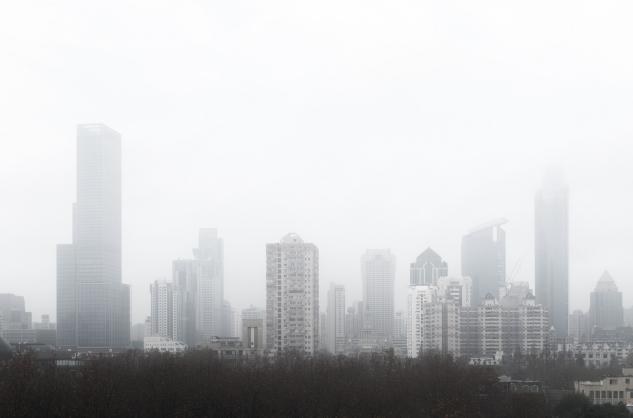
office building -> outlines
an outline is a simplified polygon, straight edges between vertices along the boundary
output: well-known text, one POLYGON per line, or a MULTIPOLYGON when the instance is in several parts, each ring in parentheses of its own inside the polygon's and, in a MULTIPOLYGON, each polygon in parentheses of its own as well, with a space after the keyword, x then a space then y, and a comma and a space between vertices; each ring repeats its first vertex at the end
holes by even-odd
POLYGON ((623 310, 624 320, 624 325, 629 326, 633 326, 633 306, 632 308, 626 309, 623 310))
POLYGON ((130 345, 130 287, 122 283, 121 218, 121 135, 102 124, 77 126, 77 201, 73 206, 72 244, 61 244, 57 246, 57 346, 96 347, 126 347, 130 345))
POLYGON ((253 305, 250 305, 249 308, 243 309, 241 312, 241 318, 242 322, 248 319, 262 319, 263 326, 265 332, 267 319, 266 318, 266 309, 257 307, 253 305))
POLYGON ((440 277, 437 281, 437 287, 444 295, 449 296, 456 302, 458 306, 462 306, 466 307, 471 306, 472 286, 472 281, 470 277, 454 276, 448 276, 446 277, 440 277))
POLYGON ((266 274, 267 305, 266 310, 266 347, 272 351, 279 352, 285 350, 297 350, 312 356, 319 348, 319 250, 314 244, 305 242, 296 233, 289 233, 281 239, 279 243, 266 244, 267 267, 266 274))
POLYGON ((181 341, 173 340, 172 338, 164 336, 161 334, 154 334, 150 336, 144 337, 144 351, 155 351, 177 353, 181 353, 185 351, 188 346, 181 341))
POLYGON ((322 351, 328 351, 328 326, 327 313, 321 311, 320 315, 319 326, 319 344, 318 349, 322 351))
POLYGON ((556 329, 558 334, 563 336, 568 334, 569 292, 569 260, 568 192, 568 188, 564 183, 562 173, 551 167, 546 173, 542 187, 535 196, 535 295, 539 304, 546 306, 549 311, 550 325, 556 329))
POLYGON ((198 284, 198 260, 172 260, 172 284, 177 287, 179 298, 179 314, 181 322, 179 336, 175 339, 183 342, 189 346, 193 347, 197 341, 198 326, 197 322, 198 284))
POLYGON ((347 311, 345 315, 345 335, 346 339, 358 338, 359 322, 359 316, 356 312, 355 308, 352 306, 347 308, 347 311))
POLYGON ((345 289, 343 285, 338 285, 331 282, 327 297, 328 302, 327 309, 328 331, 327 348, 330 353, 335 354, 342 353, 345 341, 345 289))
POLYGON ((508 222, 506 218, 500 218, 468 230, 469 234, 463 237, 461 251, 461 275, 470 277, 472 281, 472 292, 471 303, 479 304, 485 295, 489 293, 498 299, 499 287, 506 282, 506 265, 505 232, 500 226, 508 222))
POLYGON ((589 314, 585 313, 581 310, 575 310, 568 318, 568 335, 573 336, 576 341, 581 340, 585 340, 591 336, 589 324, 589 314))
POLYGON ((622 301, 622 293, 619 292, 614 280, 609 273, 605 270, 598 282, 594 290, 590 295, 589 325, 591 334, 595 331, 595 327, 606 328, 613 328, 623 325, 624 319, 624 315, 622 301))
POLYGON ((389 249, 369 249, 361 257, 361 271, 363 290, 363 308, 365 311, 370 309, 372 314, 373 328, 377 336, 384 337, 391 337, 394 331, 395 310, 394 303, 394 286, 395 278, 396 258, 389 249))
POLYGON ((194 256, 198 262, 198 271, 197 275, 198 287, 196 310, 196 328, 204 341, 210 341, 212 337, 224 337, 226 333, 224 306, 224 273, 223 240, 217 237, 217 228, 200 228, 199 233, 199 248, 193 250, 194 256))
POLYGON ((242 328, 241 333, 242 341, 242 345, 244 348, 257 349, 264 349, 264 323, 262 318, 248 319, 244 318, 242 321, 242 328))
POLYGON ((444 276, 448 276, 448 268, 447 263, 442 261, 441 257, 429 247, 417 257, 416 262, 411 263, 410 272, 410 285, 423 285, 436 286, 439 278, 444 276))
POLYGON ((0 294, 0 311, 3 316, 3 329, 32 329, 33 327, 31 311, 26 313, 24 297, 8 293, 0 294))
POLYGON ((546 307, 536 305, 534 295, 528 294, 518 307, 502 307, 491 294, 485 295, 478 306, 460 306, 457 299, 433 286, 409 286, 407 290, 407 354, 411 357, 417 357, 421 351, 436 350, 456 356, 469 358, 483 354, 491 355, 498 352, 513 353, 518 345, 524 353, 533 348, 539 351, 545 347, 549 339, 548 315, 546 307))

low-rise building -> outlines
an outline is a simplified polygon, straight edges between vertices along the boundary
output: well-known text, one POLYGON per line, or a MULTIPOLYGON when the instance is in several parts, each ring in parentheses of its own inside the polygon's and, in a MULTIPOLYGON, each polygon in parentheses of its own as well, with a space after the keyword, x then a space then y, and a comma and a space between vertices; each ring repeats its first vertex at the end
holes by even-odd
POLYGON ((600 380, 595 382, 587 381, 583 381, 575 382, 575 390, 588 396, 593 404, 599 404, 610 403, 615 405, 621 402, 626 403, 633 403, 633 368, 623 368, 623 376, 607 376, 600 380))
POLYGON ((173 352, 173 353, 180 352, 184 352, 187 347, 187 345, 179 341, 175 341, 168 337, 165 337, 160 334, 154 334, 148 337, 144 337, 144 350, 148 351, 173 352))

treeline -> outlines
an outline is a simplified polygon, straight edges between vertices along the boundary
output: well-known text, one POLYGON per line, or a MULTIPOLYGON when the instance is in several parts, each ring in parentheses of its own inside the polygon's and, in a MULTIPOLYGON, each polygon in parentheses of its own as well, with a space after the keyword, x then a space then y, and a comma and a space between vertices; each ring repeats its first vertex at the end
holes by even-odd
POLYGON ((399 359, 390 352, 348 357, 320 355, 309 358, 289 352, 275 359, 255 358, 237 365, 222 364, 210 351, 192 350, 180 355, 131 351, 113 358, 104 355, 88 359, 74 370, 49 364, 41 367, 32 353, 20 353, 0 365, 0 417, 287 417, 542 417, 549 416, 548 407, 542 394, 507 392, 499 385, 497 372, 491 367, 469 366, 463 361, 431 351, 416 359, 399 359))

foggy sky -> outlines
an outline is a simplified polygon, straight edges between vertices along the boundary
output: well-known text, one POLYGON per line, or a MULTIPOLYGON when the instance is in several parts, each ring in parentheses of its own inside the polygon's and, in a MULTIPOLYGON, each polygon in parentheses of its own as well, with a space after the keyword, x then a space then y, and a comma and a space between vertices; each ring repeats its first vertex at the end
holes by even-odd
POLYGON ((629 2, 546 1, 526 2, 489 1, 345 2, 104 2, 6 2, 0 3, 0 291, 23 295, 35 322, 44 312, 56 322, 56 244, 71 242, 71 207, 76 198, 76 124, 103 123, 122 134, 123 170, 123 282, 132 285, 133 323, 150 314, 149 283, 158 278, 171 278, 171 260, 191 258, 199 227, 216 227, 225 244, 225 296, 236 308, 265 304, 265 246, 292 231, 320 247, 320 309, 325 312, 328 283, 345 284, 347 305, 361 298, 360 257, 367 248, 390 248, 397 257, 395 307, 404 310, 410 263, 429 245, 448 262, 450 275, 460 275, 460 240, 469 228, 502 216, 507 218, 507 272, 526 253, 516 279, 534 283, 534 192, 540 187, 546 164, 559 162, 570 190, 570 310, 589 308, 589 294, 606 268, 624 293, 625 308, 633 306, 632 138, 633 122, 633 4, 629 2))

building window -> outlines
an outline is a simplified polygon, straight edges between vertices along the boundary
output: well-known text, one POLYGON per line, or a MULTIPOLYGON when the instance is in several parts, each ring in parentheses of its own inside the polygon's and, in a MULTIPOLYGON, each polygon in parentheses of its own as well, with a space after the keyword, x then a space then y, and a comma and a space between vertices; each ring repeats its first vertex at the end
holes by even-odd
POLYGON ((610 379, 609 384, 612 385, 616 385, 618 384, 618 380, 616 379, 610 379))

